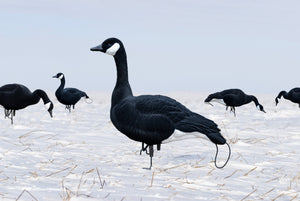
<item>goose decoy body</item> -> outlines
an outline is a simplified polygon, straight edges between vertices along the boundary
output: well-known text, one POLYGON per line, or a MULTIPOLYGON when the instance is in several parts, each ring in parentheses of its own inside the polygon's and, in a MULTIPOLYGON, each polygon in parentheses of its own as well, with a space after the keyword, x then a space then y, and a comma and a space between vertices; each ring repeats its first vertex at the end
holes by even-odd
POLYGON ((113 56, 116 64, 117 72, 117 79, 115 87, 113 91, 111 101, 110 118, 114 126, 122 133, 131 139, 142 143, 142 148, 140 151, 140 155, 144 150, 150 157, 150 167, 147 169, 151 169, 154 150, 153 146, 157 144, 157 150, 160 150, 161 144, 166 142, 172 137, 176 138, 177 135, 184 138, 188 138, 188 134, 199 137, 205 136, 215 144, 227 144, 225 139, 221 134, 217 124, 210 120, 198 114, 191 111, 183 105, 170 97, 159 95, 149 95, 133 96, 133 94, 128 79, 127 57, 123 43, 119 39, 113 38, 109 38, 100 45, 91 49, 91 51, 99 51, 113 56))
POLYGON ((283 96, 286 99, 299 105, 300 108, 300 88, 295 88, 291 89, 289 92, 283 91, 281 91, 275 99, 276 105, 276 107, 279 102, 278 99, 279 99, 283 96))
POLYGON ((236 116, 235 111, 235 107, 238 107, 249 103, 253 101, 258 109, 263 112, 265 113, 265 111, 263 107, 258 101, 256 97, 252 95, 248 95, 243 92, 242 90, 238 89, 229 89, 218 92, 209 95, 205 100, 206 103, 210 103, 211 101, 215 101, 220 103, 225 104, 227 110, 229 106, 234 114, 234 116, 236 116))
POLYGON ((40 99, 42 99, 46 108, 52 118, 52 111, 54 107, 53 103, 51 101, 44 90, 38 89, 33 92, 30 91, 26 86, 19 84, 8 84, 1 87, 0 88, 0 105, 4 106, 5 117, 7 117, 11 120, 11 124, 13 124, 13 118, 15 115, 16 110, 19 110, 38 103, 40 99))
POLYGON ((65 105, 67 110, 68 109, 70 113, 72 105, 74 110, 75 109, 75 105, 82 97, 86 97, 84 98, 89 99, 88 95, 84 92, 78 89, 74 88, 64 88, 65 84, 65 77, 63 73, 58 73, 52 78, 56 78, 60 79, 61 83, 57 90, 56 90, 55 94, 59 102, 65 105))

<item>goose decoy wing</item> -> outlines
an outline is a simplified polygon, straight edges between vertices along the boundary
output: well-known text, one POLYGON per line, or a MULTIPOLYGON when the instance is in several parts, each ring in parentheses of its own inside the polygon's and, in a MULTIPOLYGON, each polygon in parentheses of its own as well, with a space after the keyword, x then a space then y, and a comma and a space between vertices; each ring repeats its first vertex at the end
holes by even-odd
MULTIPOLYGON (((294 88, 291 93, 290 91, 289 93, 291 96, 291 100, 292 100, 297 103, 299 103, 300 101, 300 88, 294 88)), ((300 108, 300 105, 299 106, 300 108)))
POLYGON ((300 93, 300 88, 295 88, 291 90, 292 92, 297 94, 300 93))
POLYGON ((224 95, 223 99, 226 105, 231 106, 236 106, 240 105, 245 102, 246 98, 246 96, 244 96, 241 94, 228 94, 224 95))
POLYGON ((210 140, 216 144, 224 144, 226 141, 220 133, 220 130, 217 125, 213 121, 206 118, 196 113, 192 112, 187 108, 183 105, 175 100, 165 96, 157 95, 159 96, 151 96, 151 98, 140 96, 140 99, 145 99, 139 102, 138 107, 143 113, 147 112, 154 111, 159 114, 166 116, 174 125, 176 129, 186 133, 186 134, 196 132, 200 135, 206 135, 210 140))
POLYGON ((84 97, 84 92, 81 91, 75 88, 66 88, 63 90, 63 94, 62 98, 68 99, 68 101, 75 102, 79 101, 80 100, 83 95, 84 97))
POLYGON ((0 86, 0 90, 1 94, 5 96, 5 97, 10 99, 10 104, 15 104, 16 101, 21 103, 25 101, 32 96, 32 92, 25 86, 20 84, 8 84, 1 87, 0 86))
POLYGON ((73 95, 77 95, 78 94, 79 95, 83 93, 83 92, 75 88, 64 88, 63 93, 66 94, 71 95, 69 96, 73 95))
POLYGON ((119 130, 133 140, 144 142, 147 144, 157 144, 168 138, 174 133, 175 129, 185 132, 199 132, 206 135, 209 139, 218 144, 223 144, 227 141, 219 134, 219 130, 217 126, 213 121, 209 120, 202 116, 192 112, 175 100, 165 96, 155 95, 157 96, 143 95, 145 96, 132 97, 126 98, 121 102, 111 109, 111 118, 113 122, 119 130))
POLYGON ((140 111, 145 112, 155 111, 156 113, 165 115, 174 125, 176 130, 182 131, 188 136, 189 133, 193 133, 194 136, 196 131, 198 133, 195 135, 206 135, 213 143, 218 144, 223 144, 227 142, 220 133, 220 130, 217 125, 213 121, 206 118, 196 113, 192 112, 182 104, 171 98, 164 96, 159 95, 157 96, 151 96, 147 102, 147 96, 142 96, 140 97, 146 100, 139 102, 140 107, 140 111))
POLYGON ((196 113, 191 112, 191 114, 187 116, 176 124, 176 129, 187 133, 198 132, 199 132, 199 135, 205 134, 213 143, 218 144, 225 144, 226 142, 225 138, 220 134, 220 130, 217 125, 217 124, 210 120, 196 113))
POLYGON ((0 91, 3 92, 11 93, 15 93, 15 91, 26 91, 30 92, 30 90, 26 87, 22 85, 18 84, 8 84, 6 85, 5 85, 1 87, 0 86, 0 91))
POLYGON ((146 96, 140 96, 138 97, 130 97, 126 98, 120 102, 111 109, 111 119, 117 129, 131 139, 136 141, 143 142, 149 145, 159 144, 164 140, 168 138, 174 132, 175 128, 173 121, 160 109, 164 107, 157 102, 156 99, 151 98, 151 100, 146 96))

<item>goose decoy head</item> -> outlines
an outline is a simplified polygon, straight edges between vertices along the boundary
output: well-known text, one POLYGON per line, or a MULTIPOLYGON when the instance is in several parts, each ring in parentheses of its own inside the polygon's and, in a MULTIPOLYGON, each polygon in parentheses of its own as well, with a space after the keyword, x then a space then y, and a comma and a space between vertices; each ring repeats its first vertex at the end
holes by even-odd
POLYGON ((53 78, 57 78, 61 80, 64 76, 64 74, 63 73, 59 73, 55 75, 54 74, 53 78))
POLYGON ((209 95, 205 100, 204 102, 207 103, 211 101, 212 99, 211 95, 209 95))
POLYGON ((102 44, 97 46, 90 49, 92 51, 98 51, 103 52, 110 55, 115 56, 118 51, 120 48, 121 46, 122 48, 122 43, 119 39, 115 38, 108 38, 110 39, 106 39, 102 44))
POLYGON ((52 113, 54 112, 52 112, 54 107, 53 103, 51 101, 47 103, 45 103, 45 107, 49 113, 52 119, 53 115, 52 113))
POLYGON ((212 95, 209 95, 205 100, 204 102, 212 106, 213 106, 213 104, 209 102, 212 101, 213 98, 212 95))
POLYGON ((266 113, 262 105, 258 104, 257 107, 259 110, 265 113, 266 113))
POLYGON ((276 107, 277 106, 279 102, 277 97, 275 100, 276 107))

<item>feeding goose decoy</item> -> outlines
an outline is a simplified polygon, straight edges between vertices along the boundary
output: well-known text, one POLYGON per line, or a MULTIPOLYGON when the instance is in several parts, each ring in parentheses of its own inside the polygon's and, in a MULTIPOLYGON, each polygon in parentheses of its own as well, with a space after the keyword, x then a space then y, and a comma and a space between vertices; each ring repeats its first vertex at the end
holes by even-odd
POLYGON ((59 102, 66 106, 66 109, 68 109, 70 113, 71 112, 71 108, 72 106, 74 110, 75 108, 75 104, 83 97, 87 98, 85 99, 90 99, 86 93, 78 89, 74 88, 64 88, 65 84, 65 76, 63 73, 59 73, 56 75, 52 77, 60 79, 61 83, 57 90, 56 90, 55 94, 59 102))
POLYGON ((300 108, 300 88, 295 88, 291 89, 289 92, 283 91, 281 91, 275 99, 276 105, 276 107, 279 102, 278 99, 279 99, 283 96, 286 99, 299 105, 300 108))
POLYGON ((11 120, 11 124, 13 124, 13 118, 15 115, 16 110, 19 110, 38 103, 40 99, 42 99, 46 108, 52 118, 52 111, 54 107, 53 103, 51 101, 44 90, 38 89, 33 92, 30 91, 26 86, 19 84, 8 84, 1 87, 0 88, 0 105, 4 106, 5 117, 7 117, 11 120))
MULTIPOLYGON (((198 114, 193 112, 177 101, 169 97, 160 95, 149 95, 133 96, 133 94, 128 79, 128 72, 126 51, 123 44, 119 39, 113 38, 109 38, 102 43, 101 45, 91 48, 91 51, 101 51, 114 57, 117 70, 117 79, 115 87, 112 94, 111 102, 110 117, 113 124, 119 131, 131 139, 142 143, 141 154, 144 150, 150 157, 150 165, 149 169, 151 169, 154 150, 153 146, 157 144, 157 150, 160 150, 161 144, 166 142, 172 138, 177 138, 178 135, 182 138, 188 138, 189 134, 198 137, 205 136, 217 146, 219 144, 226 144, 230 148, 225 139, 221 134, 217 124, 210 120, 198 114)), ((228 161, 230 156, 230 151, 229 156, 223 167, 225 166, 228 161)))
POLYGON ((205 100, 206 103, 213 105, 209 102, 213 101, 217 101, 216 102, 222 103, 226 106, 226 110, 230 107, 232 113, 233 111, 234 115, 235 116, 236 116, 235 111, 235 107, 238 107, 249 103, 253 101, 258 109, 263 112, 265 113, 265 111, 263 107, 258 101, 256 97, 252 95, 248 95, 243 92, 242 90, 238 89, 229 89, 218 92, 209 95, 205 100))

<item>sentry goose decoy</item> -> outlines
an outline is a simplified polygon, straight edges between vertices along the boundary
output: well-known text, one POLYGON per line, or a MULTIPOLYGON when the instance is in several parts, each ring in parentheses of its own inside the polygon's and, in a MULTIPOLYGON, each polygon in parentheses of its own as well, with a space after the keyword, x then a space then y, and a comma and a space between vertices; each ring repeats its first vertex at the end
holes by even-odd
POLYGON ((26 86, 19 84, 8 84, 1 87, 0 88, 0 106, 1 104, 4 108, 5 116, 11 119, 11 124, 13 124, 13 118, 15 115, 15 111, 18 110, 25 108, 30 105, 32 105, 38 103, 40 99, 42 99, 46 108, 52 118, 52 111, 54 107, 53 103, 51 101, 44 90, 38 89, 33 92, 30 91, 26 86))
POLYGON ((279 99, 283 96, 286 99, 291 101, 292 102, 299 104, 299 108, 300 106, 300 88, 295 88, 291 89, 289 92, 283 91, 281 91, 275 99, 276 105, 276 107, 279 102, 278 99, 279 99))
POLYGON ((256 97, 252 95, 248 95, 243 92, 242 90, 238 89, 228 89, 223 91, 214 93, 209 95, 205 100, 205 102, 210 104, 213 105, 209 102, 214 101, 218 102, 225 105, 226 105, 226 110, 227 110, 229 106, 234 114, 234 116, 236 116, 235 111, 235 107, 238 107, 249 103, 253 101, 258 109, 263 112, 265 113, 265 111, 263 107, 258 101, 256 97))
MULTIPOLYGON (((110 114, 110 117, 113 124, 119 131, 131 139, 142 143, 142 148, 140 151, 140 155, 144 150, 150 157, 150 167, 147 169, 151 169, 152 165, 152 159, 154 151, 153 146, 157 144, 157 150, 160 150, 161 144, 166 142, 173 137, 174 139, 178 137, 184 138, 188 138, 187 135, 190 134, 197 137, 206 136, 216 145, 226 143, 230 150, 230 148, 225 139, 221 134, 217 124, 210 120, 200 115, 189 110, 185 106, 173 99, 166 96, 158 95, 149 95, 133 96, 131 88, 128 79, 127 57, 124 46, 120 40, 115 38, 109 38, 102 43, 101 45, 91 48, 91 51, 100 51, 113 56, 116 64, 117 72, 117 79, 115 87, 112 94, 110 114)), ((226 162, 222 167, 218 167, 215 160, 216 167, 221 168, 225 166, 229 160, 230 154, 229 150, 229 156, 226 162)), ((217 158, 218 149, 217 151, 215 159, 217 158)))
POLYGON ((55 94, 59 102, 65 105, 66 105, 66 109, 68 109, 70 113, 71 112, 71 108, 73 105, 73 109, 75 109, 75 105, 82 97, 86 97, 84 98, 89 99, 88 95, 84 92, 78 89, 74 88, 64 88, 65 84, 65 77, 63 73, 58 73, 57 75, 53 76, 53 78, 57 78, 61 80, 61 84, 60 85, 56 91, 55 94))

